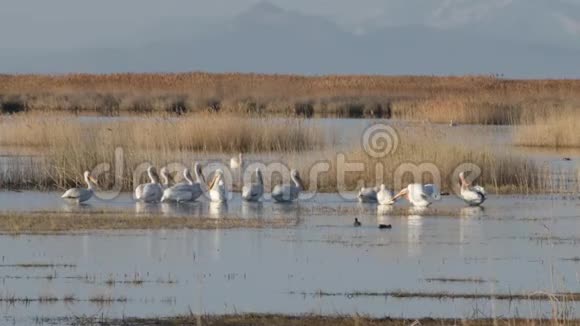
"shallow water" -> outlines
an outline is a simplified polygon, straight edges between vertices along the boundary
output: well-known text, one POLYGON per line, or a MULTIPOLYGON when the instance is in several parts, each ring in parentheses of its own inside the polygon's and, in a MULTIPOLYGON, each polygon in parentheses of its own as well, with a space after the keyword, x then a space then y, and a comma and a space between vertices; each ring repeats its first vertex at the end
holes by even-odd
MULTIPOLYGON (((510 316, 531 317, 550 316, 551 306, 549 301, 449 300, 378 297, 324 296, 316 295, 318 291, 335 293, 400 291, 417 292, 482 293, 580 292, 580 263, 572 259, 578 256, 577 244, 580 240, 580 199, 540 196, 491 196, 484 209, 466 207, 455 197, 446 197, 425 211, 409 208, 402 202, 397 204, 406 214, 395 216, 385 208, 343 200, 336 195, 323 194, 310 200, 290 205, 279 205, 269 202, 251 206, 242 205, 238 197, 233 198, 225 210, 214 210, 207 201, 190 205, 180 213, 196 216, 295 217, 296 225, 286 229, 266 229, 93 232, 75 235, 43 236, 0 236, 1 259, 0 276, 2 297, 73 296, 81 301, 97 296, 126 298, 127 302, 100 304, 84 301, 64 303, 0 303, 0 313, 4 319, 33 324, 33 318, 103 314, 108 317, 137 316, 147 317, 194 313, 262 312, 343 314, 358 313, 376 316, 409 317, 471 317, 510 316), (480 278, 482 283, 432 282, 427 278, 480 278), (28 268, 5 265, 44 263, 75 265, 70 267, 28 268), (358 229, 352 226, 353 217, 358 217, 364 225, 358 229), (392 230, 378 230, 377 223, 392 224, 392 230)), ((91 210, 105 207, 133 211, 138 207, 127 194, 111 202, 91 200, 90 206, 63 205, 56 193, 22 193, 0 192, 0 210, 91 210)), ((559 309, 571 309, 572 316, 580 316, 577 303, 561 303, 559 309)), ((162 209, 154 205, 145 209, 162 209)))

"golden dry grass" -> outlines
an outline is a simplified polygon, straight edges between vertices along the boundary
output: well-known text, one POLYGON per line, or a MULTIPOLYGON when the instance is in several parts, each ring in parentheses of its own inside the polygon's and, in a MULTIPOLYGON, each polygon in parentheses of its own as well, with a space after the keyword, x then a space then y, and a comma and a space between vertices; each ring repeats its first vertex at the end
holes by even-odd
POLYGON ((301 151, 319 148, 325 143, 324 134, 316 128, 305 126, 300 119, 283 119, 255 118, 249 119, 232 116, 221 116, 202 114, 180 118, 164 117, 138 118, 127 120, 106 120, 82 121, 74 117, 39 114, 25 114, 23 115, 0 116, 0 145, 52 148, 68 148, 75 151, 86 149, 97 150, 104 146, 110 148, 120 147, 138 150, 159 150, 208 151, 232 153, 237 152, 301 151))
POLYGON ((59 75, 0 75, 0 101, 3 111, 31 110, 41 111, 100 112, 104 114, 117 114, 125 112, 189 112, 212 111, 260 114, 336 115, 357 117, 362 116, 392 116, 408 119, 447 123, 451 120, 461 123, 509 124, 518 122, 521 117, 567 103, 580 103, 580 80, 508 80, 482 76, 445 77, 409 76, 388 77, 384 76, 320 76, 312 77, 289 75, 183 73, 179 74, 120 74, 98 75, 81 74, 59 75))
POLYGON ((534 117, 528 124, 517 127, 514 137, 515 144, 523 146, 552 147, 550 148, 580 147, 580 133, 578 130, 578 124, 580 121, 580 109, 574 110, 569 109, 550 114, 552 115, 534 117))
MULTIPOLYGON (((402 130, 400 136, 401 142, 396 151, 383 158, 372 158, 358 146, 344 152, 345 162, 363 163, 363 171, 345 174, 344 183, 339 183, 339 153, 335 149, 323 148, 326 144, 321 130, 294 119, 240 118, 229 116, 199 115, 183 118, 155 118, 126 120, 82 122, 75 118, 46 115, 27 114, 0 118, 0 145, 9 145, 38 147, 43 156, 7 166, 0 175, 0 187, 22 189, 63 189, 84 184, 81 177, 84 170, 91 171, 104 163, 109 164, 110 172, 102 174, 99 179, 102 189, 111 189, 115 184, 121 191, 132 191, 138 182, 145 182, 143 164, 159 167, 175 163, 191 167, 195 161, 227 163, 226 159, 238 152, 256 152, 250 161, 281 163, 289 167, 298 169, 311 191, 327 192, 357 190, 363 181, 367 186, 383 183, 393 189, 399 179, 395 174, 406 164, 413 168, 425 164, 440 175, 443 191, 452 191, 458 173, 457 168, 463 163, 471 163, 480 167, 483 173, 477 182, 485 186, 490 192, 507 193, 574 192, 579 189, 570 189, 570 185, 577 185, 577 171, 553 171, 521 156, 512 154, 508 149, 472 148, 438 142, 430 128, 420 132, 415 129, 402 130), (329 172, 311 175, 320 162, 328 162, 329 172), (115 148, 122 148, 122 161, 116 164, 115 148), (123 172, 116 181, 112 171, 120 168, 123 172)), ((267 169, 264 172, 267 191, 277 182, 276 175, 267 169)), ((408 172, 401 179, 401 183, 417 181, 428 182, 437 181, 430 178, 415 181, 408 172)))

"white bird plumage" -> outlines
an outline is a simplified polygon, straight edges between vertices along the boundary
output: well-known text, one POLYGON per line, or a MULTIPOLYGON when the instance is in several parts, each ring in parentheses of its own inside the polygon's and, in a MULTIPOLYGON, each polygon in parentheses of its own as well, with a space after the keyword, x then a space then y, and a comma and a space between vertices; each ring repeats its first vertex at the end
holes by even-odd
POLYGON ((134 195, 136 200, 149 203, 154 202, 159 202, 163 194, 163 187, 159 182, 159 178, 156 172, 154 167, 150 166, 147 170, 148 175, 151 183, 142 184, 136 187, 134 195))
POLYGON ((224 178, 224 174, 223 170, 219 169, 214 173, 214 177, 208 186, 210 200, 213 202, 227 202, 227 190, 224 178))
POLYGON ((394 204, 393 197, 393 192, 387 189, 386 188, 385 184, 381 184, 379 190, 376 195, 377 200, 380 205, 390 205, 394 204))
POLYGON ((196 178, 196 182, 194 182, 189 169, 184 169, 183 174, 185 181, 168 188, 163 191, 163 195, 161 199, 162 202, 178 202, 195 201, 203 194, 203 190, 201 184, 202 181, 205 182, 199 163, 196 163, 194 167, 196 178))
POLYGON ((72 188, 67 190, 61 197, 68 200, 72 200, 77 201, 79 204, 88 200, 93 196, 94 192, 94 188, 97 183, 96 180, 91 177, 89 171, 84 171, 84 180, 87 184, 87 188, 72 188))
POLYGON ((482 204, 486 199, 487 195, 485 189, 480 186, 473 186, 468 182, 466 181, 465 177, 464 172, 459 173, 460 183, 460 196, 468 205, 473 206, 478 206, 482 204))
POLYGON ((259 201, 263 195, 264 191, 264 185, 262 173, 260 169, 256 167, 256 175, 257 181, 246 185, 242 188, 242 198, 244 201, 248 201, 252 202, 259 201))
POLYGON ((417 183, 409 184, 409 185, 398 193, 392 200, 395 201, 404 196, 413 206, 418 207, 425 207, 429 206, 432 202, 440 200, 441 196, 438 188, 436 185, 430 184, 425 185, 417 183))
POLYGON ((299 197, 300 192, 304 189, 303 183, 299 174, 297 170, 293 169, 291 172, 291 182, 288 184, 276 185, 272 191, 271 195, 274 200, 278 202, 291 202, 295 200, 299 197))
POLYGON ((380 189, 377 187, 362 187, 359 191, 358 195, 357 195, 359 202, 366 203, 376 203, 377 201, 377 193, 380 189))
POLYGON ((242 153, 239 153, 237 157, 232 157, 230 160, 230 168, 234 170, 243 168, 243 157, 242 153))

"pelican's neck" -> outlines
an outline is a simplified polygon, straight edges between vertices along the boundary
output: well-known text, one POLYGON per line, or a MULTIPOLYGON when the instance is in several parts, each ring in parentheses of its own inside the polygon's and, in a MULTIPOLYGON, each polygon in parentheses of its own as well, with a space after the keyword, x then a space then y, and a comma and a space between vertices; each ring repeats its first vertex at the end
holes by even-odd
POLYGON ((161 174, 162 182, 164 186, 168 186, 169 184, 169 178, 167 174, 167 171, 162 171, 161 174))
POLYGON ((460 175, 461 187, 462 190, 466 190, 469 189, 470 184, 465 180, 464 176, 460 175))
POLYGON ((298 177, 294 175, 291 175, 291 178, 296 187, 302 189, 302 185, 298 177))
POLYGON ((153 173, 151 169, 148 169, 147 173, 151 183, 158 183, 158 181, 156 177, 153 173))
POLYGON ((194 170, 195 175, 196 179, 196 181, 200 183, 204 183, 205 185, 206 181, 205 178, 202 172, 200 172, 201 169, 197 167, 194 170))
POLYGON ((192 178, 189 170, 187 169, 185 169, 183 173, 184 178, 190 185, 194 183, 193 179, 192 178))
POLYGON ((85 181, 87 184, 88 190, 93 191, 94 189, 94 185, 91 180, 90 181, 89 175, 85 175, 84 177, 85 181))

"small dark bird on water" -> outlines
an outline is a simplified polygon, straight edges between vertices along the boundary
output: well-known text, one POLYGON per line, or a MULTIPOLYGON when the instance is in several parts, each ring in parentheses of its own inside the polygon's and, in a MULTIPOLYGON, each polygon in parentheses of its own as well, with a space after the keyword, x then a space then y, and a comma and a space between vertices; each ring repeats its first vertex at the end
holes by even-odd
POLYGON ((563 158, 564 161, 571 161, 571 158, 567 157, 563 158))
POLYGON ((392 227, 392 225, 390 224, 379 224, 379 229, 391 229, 392 227))
POLYGON ((355 220, 353 224, 355 227, 358 227, 362 225, 360 221, 359 222, 358 218, 355 218, 355 220))

